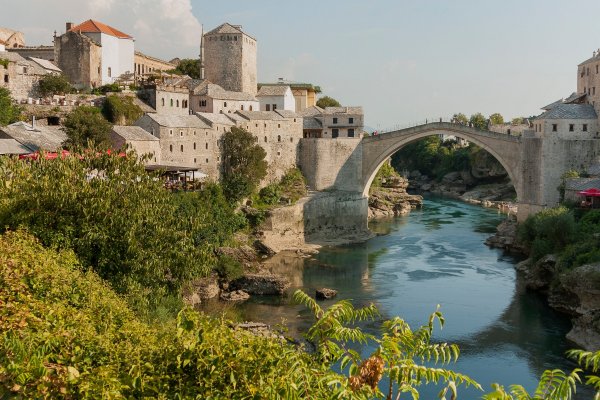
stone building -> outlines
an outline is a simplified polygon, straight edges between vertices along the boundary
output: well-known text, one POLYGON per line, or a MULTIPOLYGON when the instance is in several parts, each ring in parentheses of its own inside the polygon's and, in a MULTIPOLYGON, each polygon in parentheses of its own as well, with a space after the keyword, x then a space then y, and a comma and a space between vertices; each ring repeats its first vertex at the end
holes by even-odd
POLYGON ((55 36, 54 43, 56 63, 70 80, 72 84, 79 88, 100 86, 114 83, 121 75, 134 74, 134 38, 112 27, 92 19, 75 26, 71 23, 66 23, 66 34, 55 36))
POLYGON ((7 48, 7 51, 18 53, 20 55, 25 58, 35 58, 42 59, 54 62, 55 58, 54 46, 45 46, 42 45, 38 46, 28 46, 13 48, 7 48))
POLYGON ((260 87, 257 96, 260 106, 260 111, 272 111, 281 110, 296 111, 295 99, 290 87, 286 85, 267 85, 260 87))
POLYGON ((17 48, 25 46, 25 42, 23 33, 6 28, 0 27, 0 43, 2 43, 5 48, 17 48))
POLYGON ((190 108, 189 104, 190 94, 188 87, 184 85, 163 83, 152 83, 143 86, 140 93, 140 97, 144 98, 145 102, 153 108, 158 114, 179 115, 190 115, 190 108))
POLYGON ((246 93, 255 96, 257 92, 257 43, 255 39, 243 32, 241 26, 226 23, 203 35, 202 44, 203 52, 202 61, 205 73, 205 78, 210 82, 218 85, 227 91, 246 93))
POLYGON ((226 90, 218 85, 206 80, 197 82, 190 90, 190 108, 192 112, 211 113, 234 113, 237 111, 258 111, 260 106, 258 100, 251 94, 242 92, 238 92, 226 90))
POLYGON ((598 51, 594 51, 592 57, 583 62, 578 65, 577 80, 577 94, 582 95, 586 95, 586 102, 594 106, 596 113, 600 115, 600 48, 598 51))
POLYGON ((28 60, 13 52, 5 52, 0 52, 0 83, 0 87, 7 88, 10 92, 12 98, 20 102, 39 97, 39 81, 46 75, 50 73, 60 73, 54 65, 46 65, 42 59, 39 63, 32 60, 28 60))
POLYGON ((140 158, 144 158, 145 164, 161 164, 161 152, 159 138, 152 135, 142 128, 138 126, 124 126, 114 125, 110 135, 111 147, 116 150, 120 150, 125 149, 130 150, 134 150, 140 158))
POLYGON ((22 145, 34 151, 57 151, 62 149, 63 143, 67 140, 67 136, 60 127, 52 126, 42 126, 34 123, 30 124, 23 122, 17 122, 4 127, 0 127, 0 139, 14 139, 22 145))
POLYGON ((298 113, 304 117, 304 138, 357 138, 362 135, 364 128, 364 116, 362 107, 328 107, 324 109, 317 106, 312 106, 298 113))
POLYGON ((322 92, 321 91, 320 87, 307 83, 302 83, 286 82, 281 77, 278 83, 258 83, 259 92, 262 87, 269 86, 274 86, 285 85, 290 87, 295 100, 295 111, 300 112, 310 107, 316 106, 317 94, 322 92))
POLYGON ((149 56, 138 51, 135 51, 134 56, 134 73, 135 81, 138 82, 144 79, 145 77, 165 71, 172 70, 176 68, 175 64, 153 57, 149 56))

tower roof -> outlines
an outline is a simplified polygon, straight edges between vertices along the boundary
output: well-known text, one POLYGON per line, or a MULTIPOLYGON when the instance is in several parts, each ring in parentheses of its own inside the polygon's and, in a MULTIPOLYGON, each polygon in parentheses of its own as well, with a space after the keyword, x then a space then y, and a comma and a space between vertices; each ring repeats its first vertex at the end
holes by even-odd
POLYGON ((88 33, 102 33, 113 36, 123 39, 133 39, 133 37, 118 30, 110 26, 94 20, 90 19, 70 29, 69 31, 88 33))
POLYGON ((204 34, 206 35, 221 34, 243 34, 250 37, 254 39, 253 37, 242 31, 242 26, 240 25, 234 25, 227 23, 225 23, 206 33, 204 34))

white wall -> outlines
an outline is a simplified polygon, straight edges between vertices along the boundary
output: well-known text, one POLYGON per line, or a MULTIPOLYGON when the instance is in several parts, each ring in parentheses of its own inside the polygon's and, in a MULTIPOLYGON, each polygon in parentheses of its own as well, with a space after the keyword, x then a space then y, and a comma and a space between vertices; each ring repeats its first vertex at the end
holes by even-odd
POLYGON ((5 45, 4 44, 0 44, 0 51, 5 51, 5 45))
POLYGON ((93 40, 101 44, 102 54, 102 85, 110 84, 123 73, 128 72, 133 72, 134 68, 134 43, 133 39, 121 39, 114 36, 101 33, 84 33, 93 40), (108 69, 111 68, 111 77, 108 76, 108 69))

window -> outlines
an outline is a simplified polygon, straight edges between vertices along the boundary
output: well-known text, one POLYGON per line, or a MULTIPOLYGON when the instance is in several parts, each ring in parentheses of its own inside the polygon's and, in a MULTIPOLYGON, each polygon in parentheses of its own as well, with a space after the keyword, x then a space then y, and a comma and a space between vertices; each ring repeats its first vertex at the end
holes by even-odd
POLYGON ((278 124, 278 128, 281 128, 281 124, 278 124))
POLYGON ((112 71, 111 67, 108 67, 108 77, 111 77, 112 75, 112 71))
POLYGON ((172 137, 173 133, 173 130, 171 129, 170 128, 169 133, 172 137))
POLYGON ((9 83, 9 76, 7 75, 4 76, 4 81, 5 83, 9 83))
POLYGON ((195 157, 194 159, 194 163, 197 163, 197 159, 195 157))
POLYGON ((557 124, 552 124, 552 130, 553 132, 557 132, 557 124))
POLYGON ((205 149, 208 149, 208 143, 205 143, 205 149))
POLYGON ((242 103, 241 108, 242 112, 244 110, 244 106, 242 103))
POLYGON ((227 102, 224 102, 223 105, 223 107, 227 107, 227 102))
POLYGON ((180 136, 183 137, 183 131, 180 131, 180 136))
POLYGON ((193 149, 196 150, 196 142, 194 142, 193 145, 193 149))
POLYGON ((274 112, 277 108, 277 105, 275 104, 272 105, 272 109, 274 112))
POLYGON ((161 100, 161 104, 164 108, 165 104, 165 100, 163 97, 161 100))
POLYGON ((177 98, 176 103, 176 107, 179 107, 179 101, 177 98))
POLYGON ((173 99, 170 99, 170 106, 173 107, 174 103, 173 99))
POLYGON ((268 139, 267 141, 267 136, 264 136, 264 142, 267 143, 268 139))
POLYGON ((255 127, 258 127, 258 124, 255 124, 255 127))
POLYGON ((279 150, 277 153, 277 156, 281 156, 281 152, 279 150))
POLYGON ((171 153, 173 150, 173 145, 171 145, 173 144, 169 145, 169 149, 171 153))
POLYGON ((338 118, 335 118, 334 116, 333 120, 333 124, 337 124, 338 122, 338 118))
POLYGON ((201 108, 202 107, 206 107, 206 100, 200 100, 199 104, 201 108))
POLYGON ((278 142, 281 142, 281 135, 279 135, 277 136, 278 142))
POLYGON ((354 123, 354 119, 355 118, 351 117, 349 119, 349 124, 353 124, 354 123))
POLYGON ((270 104, 266 104, 266 111, 270 111, 270 104))
POLYGON ((569 131, 572 132, 574 131, 574 124, 569 124, 569 131))
POLYGON ((251 104, 249 107, 249 111, 253 111, 253 107, 251 104))
POLYGON ((193 134, 195 136, 196 136, 196 132, 194 129, 193 134))
POLYGON ((585 133, 586 132, 588 131, 588 126, 587 124, 583 124, 582 129, 585 133))
POLYGON ((355 137, 355 130, 353 129, 348 129, 348 137, 355 137))
POLYGON ((333 129, 332 130, 332 138, 336 138, 339 137, 339 129, 335 128, 333 129))
POLYGON ((293 142, 293 137, 290 137, 290 142, 293 142))
POLYGON ((183 149, 183 145, 180 145, 180 151, 183 152, 184 150, 183 149))
POLYGON ((209 164, 209 159, 208 158, 205 159, 207 164, 208 162, 209 164))
POLYGON ((27 67, 24 66, 23 69, 23 73, 26 74, 27 74, 28 70, 27 67))

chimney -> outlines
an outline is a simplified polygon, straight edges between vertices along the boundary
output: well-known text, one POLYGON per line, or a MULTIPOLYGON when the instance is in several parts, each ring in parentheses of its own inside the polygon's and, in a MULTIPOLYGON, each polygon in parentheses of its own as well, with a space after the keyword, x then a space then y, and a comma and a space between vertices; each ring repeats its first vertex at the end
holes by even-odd
POLYGON ((67 32, 71 30, 72 29, 74 24, 71 22, 67 22, 66 25, 66 30, 67 32))

